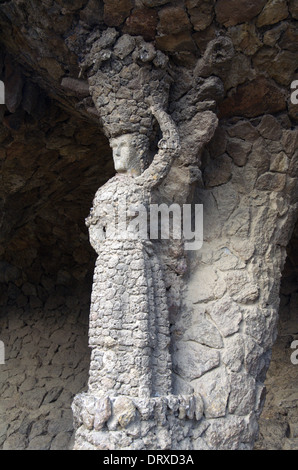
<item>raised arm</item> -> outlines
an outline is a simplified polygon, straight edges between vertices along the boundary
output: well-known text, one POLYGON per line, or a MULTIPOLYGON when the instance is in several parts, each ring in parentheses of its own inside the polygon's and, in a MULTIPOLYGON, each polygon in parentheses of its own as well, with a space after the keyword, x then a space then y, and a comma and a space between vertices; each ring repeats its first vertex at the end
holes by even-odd
POLYGON ((159 151, 155 156, 149 168, 142 173, 138 178, 142 183, 148 187, 153 187, 159 185, 167 175, 171 167, 174 158, 179 157, 180 147, 180 141, 177 128, 171 117, 158 105, 152 105, 150 108, 152 113, 156 118, 162 132, 162 138, 158 144, 159 151))

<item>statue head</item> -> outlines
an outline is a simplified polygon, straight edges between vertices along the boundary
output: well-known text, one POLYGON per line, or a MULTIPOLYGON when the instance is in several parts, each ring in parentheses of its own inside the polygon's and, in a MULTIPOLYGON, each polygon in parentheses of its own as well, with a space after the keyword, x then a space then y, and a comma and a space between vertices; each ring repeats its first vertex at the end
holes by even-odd
POLYGON ((125 173, 132 176, 138 176, 143 172, 146 166, 146 161, 149 157, 149 140, 147 136, 135 134, 124 134, 110 139, 110 145, 113 151, 113 157, 115 170, 119 173, 125 173))

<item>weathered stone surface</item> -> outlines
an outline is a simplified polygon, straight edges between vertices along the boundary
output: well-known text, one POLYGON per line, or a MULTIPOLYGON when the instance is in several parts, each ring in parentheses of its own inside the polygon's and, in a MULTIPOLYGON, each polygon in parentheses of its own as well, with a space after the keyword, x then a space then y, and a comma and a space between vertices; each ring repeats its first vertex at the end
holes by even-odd
POLYGON ((285 153, 283 152, 278 153, 280 154, 274 155, 272 156, 270 164, 270 171, 276 172, 285 173, 288 171, 289 167, 289 159, 285 153))
POLYGON ((224 184, 228 182, 231 176, 232 172, 232 159, 226 154, 224 154, 212 160, 211 165, 204 172, 204 178, 206 187, 211 187, 218 186, 224 184))
POLYGON ((254 24, 245 23, 238 26, 234 26, 229 29, 229 34, 232 40, 236 50, 238 50, 249 56, 254 55, 257 51, 262 45, 258 32, 254 24))
POLYGON ((204 53, 207 46, 210 41, 215 39, 216 33, 213 23, 208 28, 202 31, 194 33, 192 37, 197 45, 202 55, 204 53))
POLYGON ((222 353, 221 357, 224 364, 228 370, 235 372, 239 372, 242 367, 244 361, 245 349, 245 345, 241 335, 233 335, 226 337, 224 343, 225 343, 225 347, 222 353))
POLYGON ((158 28, 158 32, 162 35, 175 34, 185 30, 189 30, 191 27, 188 16, 183 8, 172 6, 166 6, 158 12, 159 20, 158 28))
POLYGON ((250 121, 246 120, 239 120, 235 125, 227 127, 227 131, 229 135, 233 138, 233 137, 241 139, 249 142, 256 141, 259 137, 259 133, 257 129, 252 125, 250 121))
POLYGON ((237 415, 245 415, 249 414, 250 410, 254 409, 256 398, 255 380, 247 374, 237 374, 233 373, 231 376, 231 386, 229 400, 229 410, 232 414, 237 415))
POLYGON ((265 115, 264 117, 263 115, 261 122, 258 127, 259 132, 264 138, 272 140, 276 140, 279 141, 281 137, 282 133, 282 129, 278 121, 271 115, 265 115))
POLYGON ((5 102, 8 109, 11 113, 14 113, 20 105, 22 99, 23 79, 21 74, 20 69, 14 67, 11 61, 11 59, 7 59, 5 65, 5 81, 6 85, 5 90, 5 102))
POLYGON ((288 50, 292 52, 297 52, 298 48, 298 36, 297 27, 294 25, 290 24, 285 30, 279 42, 280 48, 288 50))
POLYGON ((286 176, 283 174, 275 173, 271 172, 267 172, 259 177, 257 181, 257 187, 259 190, 268 191, 281 191, 284 189, 286 181, 286 176))
POLYGON ((202 267, 199 271, 194 274, 189 283, 188 290, 189 288, 189 294, 194 304, 199 303, 204 301, 211 300, 216 296, 216 298, 220 298, 223 295, 225 288, 220 281, 219 277, 216 273, 215 270, 209 267, 202 267))
POLYGON ((189 31, 186 31, 173 35, 156 36, 156 41, 158 48, 164 51, 173 52, 181 52, 185 51, 196 52, 196 46, 189 31))
POLYGON ((165 4, 169 3, 169 0, 142 0, 143 4, 149 7, 154 7, 161 6, 165 4))
POLYGON ((113 412, 112 421, 116 421, 123 428, 127 427, 135 418, 136 414, 136 408, 131 400, 127 398, 123 397, 118 397, 120 398, 116 398, 113 404, 113 412))
POLYGON ((185 379, 191 380, 191 381, 200 377, 208 371, 218 366, 219 365, 220 357, 218 351, 212 349, 202 345, 191 342, 181 342, 177 345, 178 349, 174 357, 173 362, 174 371, 180 376, 185 379))
POLYGON ((98 431, 102 428, 109 419, 111 417, 112 411, 111 403, 108 397, 105 398, 101 400, 98 400, 95 411, 94 424, 94 428, 97 432, 98 431))
POLYGON ((289 10, 291 14, 294 17, 292 18, 298 19, 298 9, 297 2, 294 0, 290 0, 289 5, 289 10))
POLYGON ((214 158, 218 157, 223 154, 222 153, 226 151, 227 143, 227 135, 225 129, 219 126, 216 130, 213 137, 208 146, 208 151, 209 149, 210 155, 214 158))
POLYGON ((241 85, 228 97, 219 105, 219 116, 223 118, 234 116, 254 117, 266 114, 275 113, 286 109, 286 103, 284 94, 275 84, 263 77, 253 80, 246 84, 241 85))
POLYGON ((123 28, 123 32, 135 36, 142 35, 146 41, 150 41, 154 40, 156 34, 156 30, 158 21, 157 13, 153 10, 148 8, 142 8, 138 9, 135 9, 127 19, 123 28))
POLYGON ((239 330, 239 326, 242 319, 242 314, 240 309, 234 301, 229 297, 225 297, 217 302, 211 307, 209 312, 211 317, 217 326, 222 335, 225 337, 229 336, 239 330))
POLYGON ((225 90, 230 90, 231 88, 235 88, 239 85, 244 83, 248 80, 253 80, 256 76, 255 70, 251 67, 251 63, 250 58, 241 53, 237 53, 233 58, 231 62, 229 71, 224 78, 224 84, 225 90))
POLYGON ((223 24, 226 26, 230 26, 246 22, 250 20, 259 14, 266 3, 266 0, 249 0, 248 2, 244 0, 218 0, 215 7, 216 17, 218 22, 223 24))
POLYGON ((259 291, 258 287, 254 283, 250 281, 249 276, 245 271, 239 271, 230 272, 226 277, 226 281, 228 288, 230 294, 235 301, 241 303, 246 303, 254 301, 259 297, 259 291))
POLYGON ((195 68, 194 72, 195 76, 200 77, 206 77, 212 75, 211 71, 213 70, 213 73, 217 73, 221 77, 229 69, 230 63, 235 54, 234 47, 232 42, 229 38, 225 37, 220 37, 215 39, 209 43, 205 51, 204 55, 198 62, 195 68))
POLYGON ((295 263, 293 263, 296 250, 293 249, 297 242, 297 225, 293 233, 292 239, 289 245, 288 255, 281 284, 281 303, 279 313, 279 322, 278 326, 279 334, 273 347, 272 358, 265 382, 266 390, 266 399, 262 413, 259 420, 260 430, 259 437, 255 446, 256 449, 270 449, 274 450, 287 448, 288 440, 296 439, 296 448, 297 446, 296 412, 295 402, 297 398, 295 383, 297 379, 297 365, 292 364, 291 359, 291 354, 295 350, 290 348, 291 338, 297 336, 291 336, 295 331, 295 312, 297 285, 293 280, 293 272, 295 263))
POLYGON ((238 139, 229 139, 227 146, 227 151, 228 155, 232 158, 234 163, 238 166, 242 167, 243 166, 247 163, 248 156, 251 150, 252 146, 250 142, 245 141, 238 139))
MULTIPOLYGON (((297 144, 294 130, 298 107, 290 103, 290 82, 295 79, 296 59, 295 1, 281 2, 240 2, 191 0, 172 2, 161 0, 127 2, 83 0, 11 2, 1 2, 1 47, 10 51, 13 65, 19 64, 24 86, 15 88, 11 96, 13 107, 0 109, 1 222, 0 305, 6 341, 13 346, 9 349, 9 367, 1 370, 0 445, 6 448, 67 448, 73 431, 69 407, 73 394, 85 387, 90 364, 87 347, 87 318, 94 259, 83 224, 95 191, 114 173, 109 146, 99 135, 102 123, 84 84, 76 90, 73 80, 90 78, 93 71, 106 72, 111 64, 117 69, 112 88, 101 86, 103 79, 97 80, 99 109, 105 108, 107 121, 118 99, 123 101, 121 111, 111 124, 131 125, 128 113, 131 94, 136 104, 131 117, 136 131, 144 132, 148 123, 142 96, 145 89, 155 93, 159 81, 139 77, 136 66, 131 73, 131 59, 136 65, 153 63, 164 72, 169 59, 172 80, 170 99, 162 103, 178 124, 182 139, 182 152, 168 178, 158 190, 158 198, 181 203, 189 201, 204 203, 204 248, 181 259, 182 249, 176 245, 166 253, 161 248, 173 332, 171 339, 176 363, 188 373, 188 354, 195 345, 202 349, 192 352, 201 366, 199 380, 176 376, 175 392, 192 394, 192 383, 205 382, 207 398, 202 395, 197 411, 198 424, 193 421, 196 407, 191 399, 178 402, 175 396, 157 397, 136 407, 135 418, 108 430, 102 426, 109 413, 96 424, 96 414, 89 407, 84 415, 85 425, 78 429, 78 438, 84 448, 105 449, 121 447, 140 450, 155 447, 251 449, 257 432, 256 422, 264 397, 262 386, 270 359, 271 345, 275 338, 275 307, 278 303, 280 274, 290 233, 297 210, 297 144), (243 317, 234 333, 224 336, 208 312, 230 294, 243 317), (168 7, 185 12, 192 30, 187 29, 186 16, 177 24, 163 15, 163 24, 168 33, 160 32, 169 54, 163 54, 136 35, 154 42, 157 20, 168 7), (201 149, 214 130, 215 120, 205 119, 203 110, 214 110, 223 98, 227 117, 201 161, 201 149), (118 25, 112 34, 104 20, 104 9, 118 25), (225 18, 221 24, 213 20, 214 4, 225 18), (187 304, 181 308, 180 285, 187 291, 187 304), (130 92, 122 88, 132 75, 135 80, 130 92), (75 330, 84 315, 84 336, 75 330), (204 371, 203 359, 209 355, 211 369, 204 371), (83 63, 91 48, 94 62, 83 63), (212 396, 205 415, 202 402, 212 396), (30 75, 42 89, 27 82, 30 75), (289 15, 281 20, 288 4, 289 15), (224 417, 205 418, 208 413, 224 417), (175 347, 182 342, 188 345, 181 349, 175 347), (56 100, 63 112, 52 105, 56 100), (227 402, 225 386, 231 393, 227 402), (174 28, 184 28, 173 35, 174 28), (243 101, 242 90, 248 91, 243 101), (235 388, 229 388, 231 378, 235 388), (200 178, 201 170, 207 178, 200 178)), ((119 331, 124 364, 133 377, 128 383, 137 390, 136 365, 127 356, 128 347, 133 344, 144 347, 146 322, 141 320, 135 341, 115 316, 99 337, 109 348, 119 344, 115 339, 119 331)), ((276 392, 277 413, 283 417, 272 446, 286 447, 294 445, 296 403, 282 392, 276 392)), ((124 300, 127 291, 135 288, 134 304, 140 306, 135 297, 145 285, 138 273, 139 260, 131 261, 134 282, 123 282, 126 263, 118 263, 112 255, 107 261, 110 281, 114 275, 124 300)), ((90 374, 95 376, 104 364, 102 384, 113 389, 113 354, 94 354, 90 374)), ((162 324, 159 345, 153 362, 163 360, 169 339, 162 324)), ((117 292, 109 287, 104 311, 123 312, 123 304, 110 308, 117 292)), ((282 297, 281 303, 291 305, 288 315, 294 325, 297 300, 282 297)), ((91 316, 98 332, 102 327, 94 309, 91 316)), ((138 363, 150 370, 148 357, 144 355, 138 363)), ((281 346, 284 356, 289 352, 288 339, 281 346)), ((0 52, 0 74, 5 72, 3 56, 0 52)), ((91 345, 96 345, 96 334, 90 336, 91 345)), ((275 433, 269 425, 266 433, 275 433)))
POLYGON ((204 413, 206 417, 211 419, 218 418, 225 416, 230 389, 230 383, 224 367, 221 367, 209 372, 200 379, 194 381, 193 383, 195 390, 200 391, 201 396, 203 397, 204 407, 204 413))
POLYGON ((184 339, 194 341, 207 346, 217 349, 223 348, 223 341, 221 336, 219 332, 215 326, 209 321, 203 318, 202 318, 194 322, 190 330, 185 333, 184 339))
POLYGON ((287 27, 285 23, 281 23, 270 29, 264 33, 263 40, 264 45, 275 47, 278 42, 281 36, 286 29, 287 27))
POLYGON ((58 61, 53 58, 49 57, 50 58, 43 57, 45 58, 41 58, 38 65, 43 69, 47 70, 46 71, 54 80, 59 81, 64 74, 65 73, 62 67, 59 63, 58 61))
POLYGON ((190 0, 186 0, 186 7, 188 8, 188 12, 190 16, 190 20, 193 26, 195 31, 201 31, 206 29, 212 22, 214 15, 213 6, 213 2, 209 2, 208 0, 198 0, 194 1, 190 0))
POLYGON ((239 446, 242 434, 244 434, 246 424, 243 418, 235 416, 230 416, 227 418, 221 418, 217 420, 212 422, 206 431, 204 438, 209 448, 220 450, 236 450, 239 446), (219 433, 223 437, 219 438, 219 433))
POLYGON ((119 0, 117 3, 117 8, 115 8, 114 0, 104 0, 104 19, 105 23, 109 26, 120 26, 125 20, 129 15, 133 7, 133 3, 132 0, 119 0))
POLYGON ((68 77, 64 77, 61 82, 61 86, 67 90, 77 95, 84 97, 89 96, 89 87, 88 82, 82 81, 84 80, 79 80, 68 77))
POLYGON ((256 24, 259 27, 274 24, 288 17, 288 8, 286 0, 269 0, 262 11, 258 17, 256 24))
POLYGON ((284 85, 289 85, 291 82, 294 73, 298 65, 298 61, 297 56, 294 52, 288 51, 283 51, 279 53, 276 52, 276 49, 272 48, 266 48, 264 47, 257 53, 253 59, 254 66, 267 71, 268 75, 272 77, 277 83, 284 85))
POLYGON ((285 152, 288 154, 286 155, 292 156, 296 149, 298 145, 298 133, 294 130, 284 130, 283 129, 281 142, 285 152))
POLYGON ((104 11, 103 4, 98 2, 95 0, 89 0, 85 7, 80 11, 80 19, 91 27, 103 23, 103 15, 104 11))

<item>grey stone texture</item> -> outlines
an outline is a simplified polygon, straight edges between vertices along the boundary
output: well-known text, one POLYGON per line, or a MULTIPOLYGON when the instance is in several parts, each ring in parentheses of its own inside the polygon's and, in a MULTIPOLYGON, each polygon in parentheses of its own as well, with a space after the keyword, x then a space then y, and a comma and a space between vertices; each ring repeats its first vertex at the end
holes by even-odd
POLYGON ((255 449, 287 450, 297 450, 297 415, 296 406, 297 400, 296 387, 298 370, 297 365, 293 363, 292 355, 298 349, 291 347, 292 343, 297 340, 297 266, 296 262, 297 244, 297 224, 287 249, 288 257, 283 272, 280 293, 280 306, 278 328, 278 337, 272 351, 272 357, 265 383, 267 390, 266 400, 262 414, 259 422, 260 426, 259 438, 256 442, 255 449))
POLYGON ((2 449, 229 449, 297 449, 297 393, 295 389, 296 369, 289 359, 289 343, 296 338, 296 241, 289 243, 297 218, 297 106, 290 102, 290 83, 297 78, 297 9, 295 0, 193 0, 157 1, 111 0, 41 1, 21 2, 12 0, 0 3, 0 79, 6 83, 6 106, 0 104, 0 257, 0 339, 5 345, 6 364, 0 364, 0 444, 2 449), (102 243, 103 227, 99 224, 108 214, 100 211, 111 199, 115 205, 122 191, 139 202, 204 204, 204 245, 198 252, 184 253, 183 243, 176 241, 102 243), (117 146, 121 137, 133 143, 135 160, 128 173, 115 176, 117 146), (175 123, 180 139, 179 151, 172 155, 177 139, 167 131, 170 118, 175 123), (94 210, 89 220, 92 249, 84 222, 94 200, 94 210), (287 254, 291 264, 291 277, 285 262, 287 254))

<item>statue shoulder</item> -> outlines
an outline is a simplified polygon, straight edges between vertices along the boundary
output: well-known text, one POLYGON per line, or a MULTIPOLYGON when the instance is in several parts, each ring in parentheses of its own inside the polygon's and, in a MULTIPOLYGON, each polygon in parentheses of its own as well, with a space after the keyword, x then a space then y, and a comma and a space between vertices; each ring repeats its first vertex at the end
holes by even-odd
POLYGON ((125 175, 117 174, 107 181, 104 185, 100 187, 96 193, 95 199, 99 202, 102 201, 110 201, 115 200, 122 196, 126 196, 135 192, 138 192, 139 184, 136 178, 125 175))

